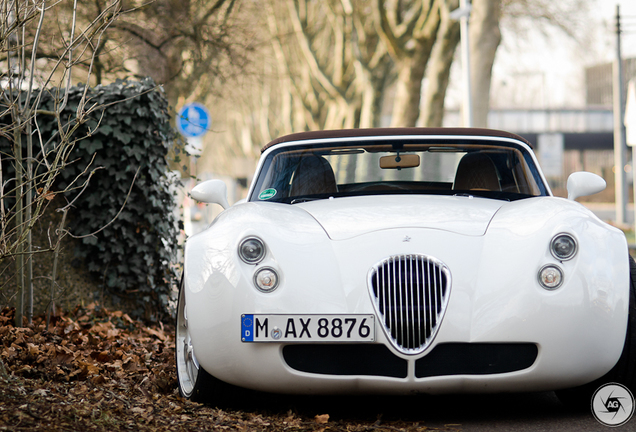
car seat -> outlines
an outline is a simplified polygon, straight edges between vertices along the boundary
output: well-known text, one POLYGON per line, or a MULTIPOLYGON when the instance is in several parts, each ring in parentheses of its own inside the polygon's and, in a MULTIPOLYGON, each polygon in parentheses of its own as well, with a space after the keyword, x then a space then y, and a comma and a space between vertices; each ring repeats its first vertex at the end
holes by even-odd
POLYGON ((302 157, 299 162, 293 177, 290 193, 290 196, 300 196, 320 194, 327 194, 337 192, 337 186, 335 176, 332 167, 326 159, 318 155, 310 154, 302 157))
POLYGON ((501 191, 501 188, 495 165, 492 160, 487 154, 479 152, 468 153, 462 157, 457 168, 453 189, 456 190, 478 190, 501 191))

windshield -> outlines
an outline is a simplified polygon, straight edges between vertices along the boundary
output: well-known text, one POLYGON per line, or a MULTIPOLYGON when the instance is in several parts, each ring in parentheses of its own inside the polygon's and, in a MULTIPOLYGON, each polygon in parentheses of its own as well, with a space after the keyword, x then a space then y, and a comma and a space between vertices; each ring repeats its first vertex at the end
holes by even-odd
POLYGON ((258 177, 249 201, 273 201, 293 204, 315 199, 362 195, 401 194, 423 194, 472 195, 500 199, 513 200, 548 194, 530 155, 520 146, 496 144, 434 143, 419 144, 393 143, 354 144, 350 142, 344 145, 282 147, 269 153, 258 177))

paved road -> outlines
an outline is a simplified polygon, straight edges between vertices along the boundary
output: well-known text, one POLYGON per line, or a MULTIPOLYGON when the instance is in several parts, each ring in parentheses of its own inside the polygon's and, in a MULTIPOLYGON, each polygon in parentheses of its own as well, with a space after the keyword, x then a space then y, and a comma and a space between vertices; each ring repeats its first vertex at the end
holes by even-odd
POLYGON ((453 427, 460 431, 473 432, 508 431, 528 432, 545 431, 566 431, 570 432, 611 430, 630 431, 636 431, 636 420, 631 421, 623 427, 610 429, 597 422, 589 411, 573 412, 566 409, 558 400, 554 393, 544 393, 502 395, 460 396, 448 396, 432 398, 425 398, 429 401, 417 416, 420 423, 430 427, 443 428, 447 425, 452 424, 459 425, 453 427))
POLYGON ((322 414, 330 414, 330 422, 339 422, 339 426, 348 425, 354 426, 357 422, 373 422, 380 419, 378 426, 389 426, 388 431, 398 421, 408 423, 399 425, 410 430, 435 430, 465 432, 511 431, 516 432, 558 431, 569 432, 608 431, 636 431, 636 419, 632 418, 627 424, 617 428, 606 427, 596 421, 590 411, 573 412, 565 408, 552 392, 526 394, 434 396, 392 397, 377 396, 306 397, 285 397, 273 396, 268 405, 276 411, 290 410, 311 417, 322 414))

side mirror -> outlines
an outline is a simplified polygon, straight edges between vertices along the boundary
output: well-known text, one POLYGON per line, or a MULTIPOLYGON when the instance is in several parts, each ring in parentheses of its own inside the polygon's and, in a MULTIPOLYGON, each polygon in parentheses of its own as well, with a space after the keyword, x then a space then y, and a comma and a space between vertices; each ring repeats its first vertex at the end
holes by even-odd
POLYGON ((225 209, 229 208, 229 204, 227 200, 227 188, 225 183, 222 180, 215 179, 211 180, 208 180, 198 184, 190 191, 190 197, 197 201, 205 203, 215 203, 220 205, 225 209))
POLYGON ((573 200, 583 196, 593 195, 602 191, 606 188, 606 183, 603 178, 595 174, 588 172, 575 172, 570 175, 567 182, 568 199, 573 200))

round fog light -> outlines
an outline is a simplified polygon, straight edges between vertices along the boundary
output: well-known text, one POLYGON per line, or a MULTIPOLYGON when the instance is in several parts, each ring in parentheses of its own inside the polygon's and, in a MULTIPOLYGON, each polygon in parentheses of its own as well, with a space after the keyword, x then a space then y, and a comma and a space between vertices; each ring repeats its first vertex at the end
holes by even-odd
POLYGON ((243 261, 249 264, 255 264, 259 262, 264 258, 265 254, 265 246, 259 238, 255 237, 248 237, 241 242, 239 246, 239 255, 243 261))
POLYGON ((553 256, 559 260, 563 261, 573 258, 576 253, 577 249, 577 244, 574 238, 567 234, 559 234, 552 239, 551 246, 551 251, 553 256))
POLYGON ((278 285, 279 278, 275 270, 269 267, 265 267, 258 270, 254 277, 254 281, 256 286, 260 291, 265 292, 270 292, 276 289, 278 285))
POLYGON ((562 285, 563 279, 563 274, 560 268, 556 266, 552 265, 548 265, 543 267, 540 271, 538 276, 539 282, 543 288, 550 290, 555 289, 562 285))

